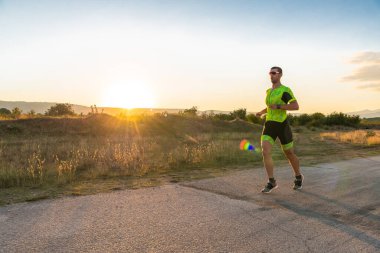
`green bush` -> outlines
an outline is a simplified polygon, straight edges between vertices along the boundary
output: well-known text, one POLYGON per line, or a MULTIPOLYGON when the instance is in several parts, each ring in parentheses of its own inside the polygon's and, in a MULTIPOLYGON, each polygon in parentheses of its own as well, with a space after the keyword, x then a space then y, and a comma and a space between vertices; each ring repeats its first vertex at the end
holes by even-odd
POLYGON ((310 121, 311 123, 312 119, 310 115, 306 114, 300 114, 302 115, 298 116, 296 121, 298 124, 299 125, 307 125, 310 121))
POLYGON ((186 109, 183 111, 183 115, 192 116, 197 116, 197 114, 198 110, 196 106, 191 107, 190 109, 186 109))
POLYGON ((22 110, 20 108, 16 107, 14 109, 13 107, 11 114, 12 118, 17 119, 21 116, 22 110))
POLYGON ((1 108, 0 111, 0 115, 5 116, 10 116, 12 112, 6 108, 1 108))
POLYGON ((247 113, 245 108, 240 108, 242 109, 234 110, 234 111, 230 113, 231 117, 235 119, 235 118, 239 118, 243 120, 246 120, 246 117, 247 113))
POLYGON ((72 110, 72 105, 67 103, 63 104, 64 103, 60 104, 59 103, 55 105, 50 107, 46 112, 45 114, 48 116, 64 116, 68 115, 70 116, 75 115, 75 113, 73 109, 72 110))
POLYGON ((331 114, 326 116, 322 113, 317 112, 312 114, 302 114, 298 116, 292 115, 288 115, 288 118, 291 125, 299 126, 318 127, 323 127, 336 125, 337 126, 342 126, 357 127, 360 123, 360 117, 356 115, 355 116, 351 116, 343 113, 339 113, 335 112, 331 114))
POLYGON ((320 127, 324 125, 325 125, 326 120, 326 116, 324 114, 317 112, 318 113, 314 113, 310 116, 311 120, 308 124, 309 126, 316 127, 320 127))
POLYGON ((341 125, 346 126, 357 127, 358 126, 360 122, 360 118, 358 115, 352 116, 346 115, 348 114, 334 112, 326 117, 326 125, 341 125))
POLYGON ((230 114, 217 113, 219 114, 215 114, 214 117, 215 119, 222 120, 232 120, 236 118, 230 114))

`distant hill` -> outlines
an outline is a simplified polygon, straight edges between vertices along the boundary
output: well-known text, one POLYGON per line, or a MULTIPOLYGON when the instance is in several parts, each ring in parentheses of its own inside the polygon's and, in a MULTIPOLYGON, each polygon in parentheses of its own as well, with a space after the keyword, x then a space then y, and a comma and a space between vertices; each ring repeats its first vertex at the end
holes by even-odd
MULTIPOLYGON (((0 108, 6 108, 11 110, 16 107, 20 108, 25 114, 33 109, 36 113, 44 113, 52 106, 56 105, 56 102, 36 102, 14 101, 0 101, 0 108)), ((159 108, 139 108, 131 109, 127 110, 122 108, 106 107, 97 107, 99 113, 103 112, 110 115, 118 115, 121 113, 149 113, 147 114, 154 113, 160 113, 164 112, 171 113, 177 113, 183 109, 159 108)), ((79 113, 87 114, 91 111, 91 107, 87 106, 72 104, 75 113, 81 114, 79 113)), ((200 111, 201 114, 203 112, 208 114, 212 113, 216 114, 223 113, 228 114, 230 111, 210 110, 200 111)))
MULTIPOLYGON (((10 110, 16 107, 20 108, 25 114, 33 109, 36 113, 44 113, 52 106, 56 105, 56 102, 36 102, 14 101, 0 101, 0 108, 6 108, 10 110)), ((181 109, 176 109, 156 108, 152 109, 148 108, 139 108, 127 110, 122 108, 102 107, 98 107, 98 112, 101 113, 101 112, 112 115, 117 115, 124 112, 128 111, 131 113, 158 113, 163 112, 174 113, 178 113, 181 109)), ((81 114, 79 113, 87 114, 91 111, 91 107, 87 106, 72 104, 75 113, 81 114)))
POLYGON ((362 118, 371 118, 380 117, 380 109, 376 109, 378 110, 365 110, 354 112, 349 112, 346 114, 351 115, 358 115, 362 118))
MULTIPOLYGON (((10 110, 16 107, 20 108, 24 113, 26 113, 33 109, 37 113, 45 113, 49 108, 58 103, 54 102, 36 102, 14 101, 0 101, 0 108, 6 108, 10 110)), ((102 112, 111 115, 117 115, 121 113, 161 113, 166 111, 168 113, 177 113, 183 109, 156 108, 139 108, 127 110, 122 108, 104 107, 98 107, 98 112, 101 113, 102 112)), ((365 110, 354 112, 349 112, 346 114, 353 115, 358 115, 362 118, 371 118, 380 117, 380 109, 375 110, 365 110)), ((81 114, 79 113, 87 114, 91 111, 91 107, 87 106, 73 104, 73 108, 76 113, 81 114)), ((208 110, 204 111, 198 111, 201 113, 227 114, 232 111, 208 110)), ((296 116, 301 114, 298 113, 290 113, 296 116)), ((252 112, 246 112, 249 113, 254 113, 252 112)))
POLYGON ((368 122, 380 122, 380 117, 376 117, 372 118, 366 118, 365 121, 368 122))
MULTIPOLYGON (((24 113, 26 113, 32 110, 33 110, 37 113, 45 113, 49 108, 58 103, 52 102, 35 102, 15 101, 0 101, 0 108, 6 108, 10 110, 11 110, 16 107, 20 108, 24 113)), ((88 107, 79 105, 73 105, 73 108, 76 113, 86 113, 92 110, 88 107)))

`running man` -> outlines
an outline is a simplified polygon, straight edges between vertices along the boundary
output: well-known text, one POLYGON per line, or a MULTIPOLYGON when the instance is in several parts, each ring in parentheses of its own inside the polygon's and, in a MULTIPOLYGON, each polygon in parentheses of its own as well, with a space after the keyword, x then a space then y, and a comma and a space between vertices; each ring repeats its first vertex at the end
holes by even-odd
POLYGON ((272 146, 275 143, 277 136, 280 140, 282 149, 293 169, 295 178, 293 188, 295 190, 302 188, 303 176, 300 171, 299 160, 294 152, 293 145, 293 139, 291 130, 286 111, 289 110, 298 110, 299 106, 290 88, 281 84, 282 70, 280 67, 272 67, 269 73, 272 84, 272 88, 269 88, 266 92, 266 100, 265 100, 267 107, 255 115, 259 117, 264 114, 266 114, 266 120, 261 137, 261 143, 263 155, 263 160, 266 170, 268 178, 268 183, 262 190, 263 193, 269 193, 278 186, 273 173, 273 162, 271 154, 272 146))

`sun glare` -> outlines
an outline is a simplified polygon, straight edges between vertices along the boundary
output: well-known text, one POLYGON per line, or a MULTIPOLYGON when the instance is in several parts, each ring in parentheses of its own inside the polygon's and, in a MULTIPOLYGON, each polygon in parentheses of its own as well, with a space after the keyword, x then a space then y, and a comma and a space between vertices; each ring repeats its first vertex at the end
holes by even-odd
POLYGON ((111 85, 107 87, 103 95, 103 105, 109 107, 116 107, 129 109, 134 108, 150 108, 154 107, 154 96, 152 90, 148 87, 142 83, 136 82, 130 82, 132 83, 119 84, 111 85))

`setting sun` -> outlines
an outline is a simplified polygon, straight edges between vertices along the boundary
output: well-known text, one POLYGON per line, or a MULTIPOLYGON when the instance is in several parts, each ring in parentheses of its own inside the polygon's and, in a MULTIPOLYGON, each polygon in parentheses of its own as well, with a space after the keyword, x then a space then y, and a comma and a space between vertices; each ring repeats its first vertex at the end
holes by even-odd
POLYGON ((103 105, 108 107, 131 108, 151 108, 155 105, 153 93, 149 87, 140 82, 130 82, 132 83, 119 84, 115 84, 108 87, 106 89, 103 96, 103 105))

